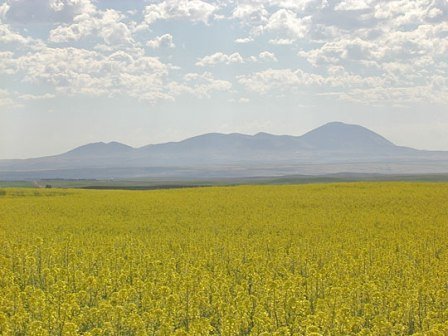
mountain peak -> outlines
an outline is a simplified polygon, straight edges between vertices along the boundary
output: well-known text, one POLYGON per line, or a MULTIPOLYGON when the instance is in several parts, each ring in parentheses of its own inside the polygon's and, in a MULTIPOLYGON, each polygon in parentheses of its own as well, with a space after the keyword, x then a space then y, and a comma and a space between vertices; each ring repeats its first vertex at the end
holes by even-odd
POLYGON ((132 147, 115 141, 106 143, 104 142, 99 142, 91 143, 84 145, 78 147, 64 154, 69 156, 84 155, 93 155, 98 156, 107 155, 107 156, 115 154, 120 154, 134 150, 132 147))
POLYGON ((321 126, 321 127, 328 126, 360 126, 358 125, 354 125, 346 123, 339 121, 331 121, 333 122, 329 122, 321 126))
POLYGON ((254 137, 269 137, 273 136, 272 134, 265 132, 259 132, 255 134, 254 137))
POLYGON ((312 147, 328 150, 342 150, 355 151, 376 150, 396 147, 393 143, 380 135, 360 125, 347 124, 342 122, 331 122, 310 131, 301 137, 302 140, 312 147))
POLYGON ((334 122, 329 122, 313 130, 324 129, 355 129, 355 128, 368 130, 368 129, 360 125, 346 123, 339 121, 332 121, 334 122))

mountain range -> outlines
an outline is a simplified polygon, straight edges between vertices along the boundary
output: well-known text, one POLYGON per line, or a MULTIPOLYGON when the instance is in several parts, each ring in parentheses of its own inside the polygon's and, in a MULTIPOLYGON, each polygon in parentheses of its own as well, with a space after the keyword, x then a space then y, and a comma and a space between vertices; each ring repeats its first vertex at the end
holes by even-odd
POLYGON ((424 151, 396 145, 380 135, 364 127, 337 122, 331 122, 300 136, 276 135, 261 133, 250 135, 235 133, 229 134, 211 133, 189 138, 183 141, 149 145, 137 148, 116 142, 101 142, 88 144, 59 155, 19 160, 0 160, 0 180, 58 178, 96 179, 146 177, 167 178, 194 178, 211 177, 215 178, 265 176, 275 176, 291 174, 328 174, 345 172, 360 173, 448 173, 448 152, 432 151, 424 151))

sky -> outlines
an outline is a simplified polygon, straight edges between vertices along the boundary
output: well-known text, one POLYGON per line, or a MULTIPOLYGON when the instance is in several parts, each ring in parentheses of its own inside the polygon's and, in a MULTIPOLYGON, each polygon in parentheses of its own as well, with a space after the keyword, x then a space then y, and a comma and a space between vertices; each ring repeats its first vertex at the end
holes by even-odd
POLYGON ((181 140, 188 137, 210 132, 255 134, 262 131, 277 134, 300 135, 327 122, 338 121, 363 125, 381 134, 397 144, 421 149, 448 150, 448 0, 267 0, 213 1, 191 0, 142 1, 96 0, 0 0, 0 159, 36 157, 61 153, 83 144, 100 141, 118 141, 137 147, 153 143, 181 140))

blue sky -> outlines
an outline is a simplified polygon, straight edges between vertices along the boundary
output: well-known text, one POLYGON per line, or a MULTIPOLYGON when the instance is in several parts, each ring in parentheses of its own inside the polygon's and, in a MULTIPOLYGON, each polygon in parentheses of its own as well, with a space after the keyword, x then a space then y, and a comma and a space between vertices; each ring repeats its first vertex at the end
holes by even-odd
POLYGON ((448 2, 444 0, 259 0, 224 1, 178 0, 161 1, 75 0, 0 0, 0 158, 22 158, 60 153, 82 144, 99 141, 119 141, 134 146, 176 140, 208 132, 239 132, 252 134, 262 131, 278 134, 299 135, 324 123, 336 120, 364 125, 382 134, 397 144, 419 148, 448 150, 448 2))

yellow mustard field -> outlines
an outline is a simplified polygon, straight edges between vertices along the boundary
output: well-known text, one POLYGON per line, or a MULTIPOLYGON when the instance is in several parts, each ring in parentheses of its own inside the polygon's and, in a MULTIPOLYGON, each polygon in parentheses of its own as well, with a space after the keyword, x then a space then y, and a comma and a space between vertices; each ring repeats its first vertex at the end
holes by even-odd
POLYGON ((0 193, 0 335, 448 335, 448 184, 388 183, 348 183, 321 185, 220 187, 149 191, 113 191, 6 189, 0 193))

